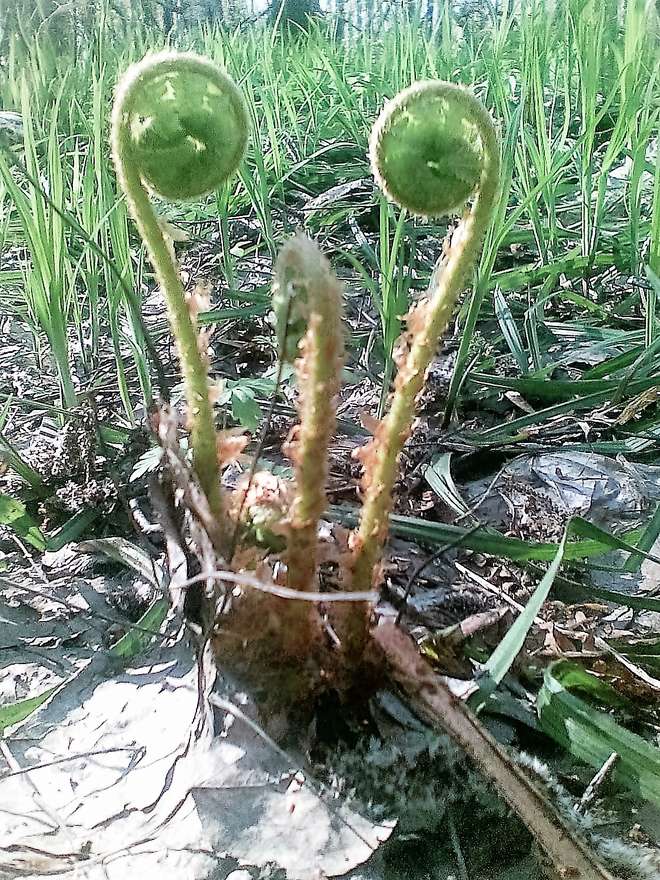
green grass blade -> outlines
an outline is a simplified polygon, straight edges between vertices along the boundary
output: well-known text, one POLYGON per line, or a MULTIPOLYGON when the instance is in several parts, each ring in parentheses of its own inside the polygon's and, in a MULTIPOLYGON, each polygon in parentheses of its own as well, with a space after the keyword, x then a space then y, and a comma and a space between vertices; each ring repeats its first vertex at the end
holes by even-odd
POLYGON ((492 653, 477 675, 479 690, 471 700, 473 707, 482 706, 506 675, 523 646, 525 639, 552 587, 564 556, 568 532, 567 527, 555 555, 549 567, 525 606, 504 637, 492 653))
MULTIPOLYGON (((622 727, 609 715, 596 709, 570 692, 574 667, 563 660, 549 667, 545 672, 544 683, 537 697, 537 709, 540 722, 544 731, 563 747, 595 769, 600 769, 614 751, 619 755, 613 769, 613 775, 617 782, 648 801, 660 806, 660 750, 655 748, 639 736, 622 727)), ((579 667, 581 689, 585 688, 584 676, 590 675, 579 667)))

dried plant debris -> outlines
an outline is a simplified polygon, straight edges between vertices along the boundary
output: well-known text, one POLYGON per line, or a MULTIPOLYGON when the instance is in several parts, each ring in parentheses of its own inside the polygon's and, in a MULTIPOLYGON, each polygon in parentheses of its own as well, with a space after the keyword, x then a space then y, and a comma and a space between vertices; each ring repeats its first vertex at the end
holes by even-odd
POLYGON ((81 415, 70 418, 63 427, 48 434, 44 432, 32 440, 25 453, 26 461, 48 482, 55 482, 78 476, 87 481, 96 473, 97 448, 96 424, 92 410, 87 410, 81 415))
MULTIPOLYGON (((73 414, 63 427, 43 427, 20 454, 26 465, 34 470, 43 483, 45 496, 38 507, 47 529, 49 524, 55 524, 64 517, 88 509, 97 509, 109 515, 117 504, 118 493, 115 482, 108 473, 108 461, 99 454, 97 438, 97 419, 90 408, 78 415, 73 414)), ((6 490, 14 494, 23 494, 25 488, 20 479, 8 474, 4 479, 6 490)))
POLYGON ((497 475, 467 484, 462 488, 467 505, 478 504, 477 512, 480 518, 494 525, 516 528, 525 535, 537 520, 548 526, 559 518, 565 521, 571 516, 580 516, 605 528, 615 526, 632 528, 643 520, 653 502, 660 500, 660 468, 642 464, 635 464, 594 453, 574 452, 519 456, 507 464, 497 475))
MULTIPOLYGON (((42 877, 56 872, 60 877, 119 878, 136 870, 169 878, 212 876, 224 877, 240 865, 279 866, 291 880, 343 874, 365 860, 392 832, 393 822, 371 822, 349 807, 324 796, 308 778, 302 760, 288 757, 259 730, 255 710, 245 696, 227 691, 237 706, 222 697, 215 721, 210 711, 200 711, 200 673, 185 642, 169 631, 168 643, 155 646, 140 664, 127 667, 122 674, 106 679, 100 657, 69 680, 36 715, 9 733, 3 753, 10 770, 0 776, 0 812, 4 835, 0 845, 0 876, 42 877), (40 792, 35 809, 35 784, 40 792)), ((203 689, 208 697, 213 674, 203 689)))
POLYGON ((122 568, 103 566, 76 552, 70 544, 61 551, 45 554, 42 564, 29 563, 17 553, 4 555, 4 570, 0 576, 0 639, 3 665, 0 671, 0 689, 3 695, 3 705, 29 699, 62 682, 85 666, 95 654, 109 648, 131 630, 131 624, 139 621, 160 593, 152 581, 122 568))

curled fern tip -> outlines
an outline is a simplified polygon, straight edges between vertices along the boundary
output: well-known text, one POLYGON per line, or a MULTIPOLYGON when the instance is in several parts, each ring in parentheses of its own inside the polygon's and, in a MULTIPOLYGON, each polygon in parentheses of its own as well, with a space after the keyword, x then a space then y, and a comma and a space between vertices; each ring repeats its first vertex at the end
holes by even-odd
POLYGON ((377 182, 389 198, 415 215, 431 217, 441 216, 457 211, 478 189, 484 164, 484 145, 482 139, 484 119, 490 120, 483 106, 463 87, 440 81, 421 81, 404 90, 385 106, 373 129, 370 141, 370 160, 377 182))
POLYGON ((244 154, 248 135, 248 115, 243 97, 230 77, 205 58, 189 53, 166 52, 149 56, 128 70, 119 86, 116 104, 122 115, 121 123, 127 134, 125 145, 144 183, 156 194, 168 200, 179 201, 197 198, 220 187, 236 170, 244 154))

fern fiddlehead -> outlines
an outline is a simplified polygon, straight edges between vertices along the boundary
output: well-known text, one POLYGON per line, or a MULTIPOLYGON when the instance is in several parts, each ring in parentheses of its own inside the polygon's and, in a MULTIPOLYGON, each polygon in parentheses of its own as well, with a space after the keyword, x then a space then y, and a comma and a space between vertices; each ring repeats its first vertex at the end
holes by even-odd
MULTIPOLYGON (((374 176, 387 196, 416 215, 435 217, 458 211, 471 196, 473 204, 464 214, 434 271, 425 298, 408 313, 406 330, 399 343, 397 357, 398 371, 389 408, 372 439, 361 451, 363 504, 358 529, 352 534, 351 585, 354 590, 363 590, 378 578, 378 567, 387 533, 399 456, 412 427, 416 403, 440 337, 449 321, 466 275, 475 262, 496 200, 499 180, 499 146, 492 118, 480 102, 462 87, 439 81, 424 81, 407 88, 386 105, 374 127, 370 141, 370 157, 374 176)), ((355 640, 360 644, 365 626, 355 624, 355 640)))
POLYGON ((192 54, 164 52, 150 56, 129 68, 119 83, 112 112, 111 148, 119 182, 146 248, 166 303, 171 327, 177 342, 187 401, 194 469, 221 531, 226 531, 220 485, 213 412, 209 395, 207 363, 200 349, 194 318, 189 308, 170 244, 166 238, 150 200, 148 191, 165 199, 179 201, 197 198, 217 188, 235 172, 244 154, 248 135, 248 115, 242 95, 231 79, 208 60, 192 54))
POLYGON ((296 235, 281 249, 276 268, 273 303, 276 315, 281 357, 295 362, 298 384, 300 421, 287 445, 287 451, 295 464, 296 486, 291 512, 287 556, 289 586, 303 590, 313 589, 316 570, 318 535, 318 521, 326 506, 327 455, 329 442, 335 426, 335 398, 339 391, 344 352, 341 323, 342 293, 340 284, 316 244, 302 235, 296 235))

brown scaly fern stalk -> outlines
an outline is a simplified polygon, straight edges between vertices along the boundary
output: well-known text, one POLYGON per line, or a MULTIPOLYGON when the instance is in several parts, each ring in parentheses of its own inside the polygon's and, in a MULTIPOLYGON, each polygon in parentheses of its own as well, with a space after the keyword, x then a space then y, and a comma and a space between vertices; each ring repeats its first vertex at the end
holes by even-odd
POLYGON ((285 449, 295 466, 296 487, 290 515, 287 551, 288 585, 299 590, 316 589, 318 522, 327 505, 326 488, 328 469, 328 446, 335 428, 336 397, 339 391, 344 354, 341 320, 342 312, 342 289, 329 264, 313 241, 302 235, 297 235, 284 246, 277 261, 274 303, 279 325, 280 347, 285 359, 290 358, 296 347, 299 353, 295 365, 299 395, 298 406, 300 421, 293 431, 285 449), (306 327, 304 334, 296 346, 300 332, 306 327))
MULTIPOLYGON (((415 83, 387 104, 375 125, 370 140, 370 156, 375 178, 387 196, 416 215, 434 217, 457 211, 473 195, 473 200, 434 271, 425 298, 407 315, 407 329, 399 342, 396 358, 399 369, 388 413, 376 429, 373 439, 359 452, 363 465, 362 491, 364 499, 358 529, 351 537, 351 589, 364 590, 379 580, 378 569, 388 531, 388 522, 400 453, 410 433, 418 398, 440 337, 448 325, 463 284, 478 255, 498 192, 499 172, 499 148, 494 125, 488 112, 466 89, 449 83, 433 81, 415 83)), ((361 615, 354 612, 349 632, 344 635, 349 653, 360 654, 366 641, 367 608, 361 615)))

